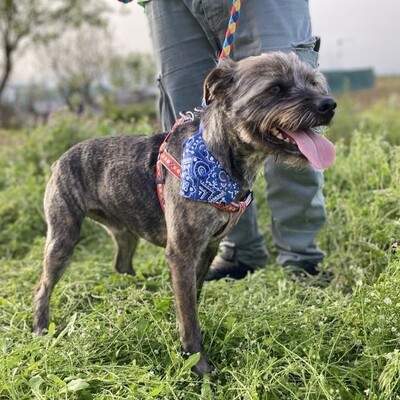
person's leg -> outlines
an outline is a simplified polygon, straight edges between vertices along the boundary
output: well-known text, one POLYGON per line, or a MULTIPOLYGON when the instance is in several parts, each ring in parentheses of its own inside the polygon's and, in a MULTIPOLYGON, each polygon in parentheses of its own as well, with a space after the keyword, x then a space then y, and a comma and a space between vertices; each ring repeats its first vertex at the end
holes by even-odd
POLYGON ((322 172, 315 169, 310 165, 301 169, 276 163, 274 159, 268 159, 265 166, 265 174, 267 182, 267 197, 272 216, 272 228, 273 240, 278 252, 277 263, 281 265, 287 265, 301 267, 311 274, 317 274, 316 265, 322 261, 324 254, 316 244, 316 237, 326 220, 323 193, 322 195, 323 176, 322 172))
MULTIPOLYGON (((267 185, 267 196, 272 218, 272 229, 273 241, 278 251, 277 263, 283 265, 294 265, 303 267, 310 273, 316 272, 314 266, 323 260, 324 254, 316 245, 316 237, 326 220, 324 201, 322 193, 323 173, 310 166, 300 169, 277 162, 273 157, 266 161, 265 174, 267 185)), ((247 57, 247 52, 242 53, 242 49, 250 48, 252 52, 263 52, 275 50, 295 51, 302 60, 309 63, 313 67, 317 67, 319 40, 312 36, 311 25, 308 6, 308 1, 288 0, 265 0, 252 7, 244 7, 242 16, 249 20, 255 30, 259 31, 258 40, 248 41, 246 34, 242 39, 240 34, 237 48, 236 57, 247 57)))
MULTIPOLYGON (((208 28, 200 23, 208 23, 204 17, 195 15, 194 12, 201 12, 201 8, 196 4, 201 1, 181 0, 151 0, 145 5, 145 10, 149 24, 159 76, 160 101, 159 105, 160 117, 163 129, 169 131, 181 111, 192 110, 201 104, 204 79, 210 70, 216 65, 215 56, 218 50, 217 42, 208 28)), ((219 11, 216 7, 215 14, 219 11)))
MULTIPOLYGON (((322 173, 311 167, 298 169, 277 162, 273 159, 269 159, 266 164, 265 175, 267 183, 267 197, 272 216, 272 228, 273 240, 278 252, 277 263, 283 265, 296 265, 304 268, 311 273, 316 273, 315 265, 323 259, 324 254, 316 245, 316 237, 325 221, 325 210, 322 192, 322 173)), ((234 58, 239 59, 269 51, 295 51, 303 61, 307 62, 313 67, 317 67, 319 39, 312 37, 308 1, 304 0, 258 0, 251 3, 243 2, 239 24, 234 44, 234 58)), ((223 252, 212 266, 212 270, 218 268, 218 276, 231 275, 231 269, 235 264, 248 265, 251 272, 257 264, 251 253, 246 251, 246 227, 250 220, 256 218, 255 214, 237 224, 222 244, 223 252), (232 250, 235 244, 236 251, 232 250)))
MULTIPOLYGON (((171 127, 179 111, 193 108, 200 103, 202 84, 205 76, 215 64, 214 57, 217 53, 223 40, 229 17, 230 0, 169 0, 168 4, 163 0, 151 0, 146 7, 160 72, 160 86, 162 90, 160 108, 164 129, 171 127)), ((314 50, 315 39, 311 37, 311 30, 307 1, 289 0, 257 0, 250 5, 244 2, 234 47, 234 57, 238 59, 272 50, 296 51, 302 59, 315 66, 317 61, 317 54, 314 50)), ((229 258, 234 252, 240 262, 255 267, 265 262, 267 256, 262 237, 257 226, 255 207, 253 205, 227 238, 229 258), (232 252, 232 242, 236 246, 232 252)), ((274 240, 281 254, 283 247, 278 244, 287 239, 289 248, 297 248, 290 245, 291 238, 282 228, 282 224, 273 223, 274 240)), ((280 202, 285 207, 285 198, 279 190, 273 191, 273 184, 268 184, 272 194, 268 196, 274 217, 274 206, 280 202)), ((317 200, 323 196, 317 195, 311 203, 319 216, 318 221, 325 217, 323 202, 317 200)), ((269 161, 268 174, 276 175, 274 168, 281 169, 280 173, 284 174, 287 168, 269 161)), ((315 179, 319 188, 319 180, 315 171, 309 171, 310 177, 315 179)), ((288 216, 292 213, 288 204, 288 216)), ((282 258, 278 258, 278 262, 282 262, 282 258)), ((319 228, 317 226, 314 238, 319 228)))

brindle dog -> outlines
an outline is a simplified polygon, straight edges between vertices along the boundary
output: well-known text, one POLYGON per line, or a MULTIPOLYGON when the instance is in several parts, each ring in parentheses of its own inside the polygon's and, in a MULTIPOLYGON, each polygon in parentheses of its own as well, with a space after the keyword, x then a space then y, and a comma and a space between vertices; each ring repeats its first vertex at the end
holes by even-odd
MULTIPOLYGON (((86 216, 105 226, 116 241, 115 269, 119 272, 133 275, 132 259, 140 237, 158 246, 164 247, 170 270, 181 339, 184 351, 192 354, 199 352, 201 356, 193 371, 201 375, 212 370, 202 346, 200 327, 197 314, 196 300, 211 262, 216 254, 219 240, 214 239, 216 234, 225 228, 230 214, 209 204, 185 199, 179 193, 179 181, 167 171, 164 188, 165 214, 160 206, 156 191, 155 168, 159 149, 167 134, 162 133, 149 136, 122 136, 95 138, 75 145, 53 165, 52 174, 45 193, 44 206, 48 229, 42 277, 35 293, 34 329, 37 334, 43 334, 48 327, 50 298, 55 285, 62 275, 78 241, 83 220, 86 216)), ((336 104, 328 94, 326 81, 321 73, 302 62, 295 54, 275 52, 237 61, 224 60, 207 77, 204 86, 204 94, 207 105, 200 118, 204 127, 203 137, 210 151, 240 187, 239 200, 252 188, 259 171, 268 155, 294 165, 309 162, 322 169, 333 161, 333 146, 312 128, 330 124, 336 104)), ((198 132, 199 120, 179 125, 169 138, 167 151, 180 162, 183 141, 198 132)))

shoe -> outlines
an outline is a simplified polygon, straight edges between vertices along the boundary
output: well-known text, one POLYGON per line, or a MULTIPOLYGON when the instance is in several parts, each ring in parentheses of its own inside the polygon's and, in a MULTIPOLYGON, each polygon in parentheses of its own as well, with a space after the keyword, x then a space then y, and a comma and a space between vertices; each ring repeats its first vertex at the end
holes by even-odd
POLYGON ((234 244, 226 243, 224 246, 224 250, 222 254, 217 256, 212 263, 208 272, 205 279, 207 281, 218 280, 226 278, 236 280, 245 278, 249 273, 253 273, 256 268, 248 265, 236 259, 236 249, 234 244))
POLYGON ((328 271, 324 271, 318 268, 318 263, 307 261, 303 261, 301 262, 289 262, 284 264, 283 267, 286 273, 293 278, 297 280, 307 278, 314 278, 315 282, 317 282, 322 285, 328 285, 332 281, 334 277, 333 273, 328 271))
POLYGON ((318 263, 313 262, 309 261, 302 261, 300 262, 293 261, 283 264, 284 269, 288 272, 295 274, 305 274, 313 276, 318 276, 321 272, 321 271, 318 267, 318 263))

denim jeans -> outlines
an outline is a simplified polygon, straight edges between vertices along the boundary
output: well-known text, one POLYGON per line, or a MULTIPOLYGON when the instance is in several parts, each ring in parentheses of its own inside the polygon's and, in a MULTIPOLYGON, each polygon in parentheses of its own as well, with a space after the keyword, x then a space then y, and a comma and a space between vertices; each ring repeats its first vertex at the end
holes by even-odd
MULTIPOLYGON (((149 23, 159 75, 158 79, 160 91, 159 113, 163 129, 169 130, 180 111, 191 110, 201 103, 203 81, 207 74, 216 64, 216 60, 221 48, 228 24, 231 0, 151 0, 144 6, 149 23)), ((301 169, 295 168, 269 158, 265 165, 265 176, 267 183, 267 199, 271 212, 273 241, 278 253, 277 263, 282 264, 300 263, 304 261, 318 262, 322 260, 324 255, 316 243, 316 237, 325 222, 326 216, 322 192, 323 174, 310 165, 301 169)), ((314 67, 317 67, 319 38, 312 36, 308 4, 308 0, 247 0, 243 1, 231 57, 236 60, 270 51, 295 51, 299 57, 314 67)), ((263 237, 258 227, 256 207, 252 204, 222 244, 227 241, 235 244, 237 258, 242 262, 255 267, 264 265, 268 257, 263 237)))

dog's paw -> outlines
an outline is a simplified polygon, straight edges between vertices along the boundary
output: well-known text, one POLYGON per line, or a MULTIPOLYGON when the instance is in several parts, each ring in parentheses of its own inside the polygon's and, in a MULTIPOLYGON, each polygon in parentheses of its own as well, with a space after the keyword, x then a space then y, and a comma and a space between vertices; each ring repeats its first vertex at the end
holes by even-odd
POLYGON ((200 360, 199 361, 192 369, 193 373, 194 372, 201 377, 206 374, 210 374, 214 369, 214 368, 207 360, 205 356, 201 356, 200 360))

